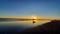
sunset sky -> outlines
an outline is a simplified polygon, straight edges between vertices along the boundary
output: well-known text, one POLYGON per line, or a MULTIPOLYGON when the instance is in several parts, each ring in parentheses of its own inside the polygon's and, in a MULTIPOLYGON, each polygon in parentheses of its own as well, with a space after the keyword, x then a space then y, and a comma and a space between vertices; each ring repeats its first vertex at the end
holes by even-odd
POLYGON ((38 16, 42 18, 42 17, 51 18, 60 18, 60 1, 58 0, 0 0, 0 18, 3 17, 19 17, 24 16, 22 17, 26 16, 24 17, 28 16, 32 16, 34 15, 38 16))

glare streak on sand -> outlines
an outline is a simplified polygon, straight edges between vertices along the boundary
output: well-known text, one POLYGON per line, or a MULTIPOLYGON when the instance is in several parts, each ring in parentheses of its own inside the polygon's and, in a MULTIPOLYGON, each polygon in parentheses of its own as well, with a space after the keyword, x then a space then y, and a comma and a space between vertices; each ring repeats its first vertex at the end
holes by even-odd
POLYGON ((37 21, 37 22, 33 24, 32 21, 8 21, 4 22, 1 22, 0 25, 19 25, 26 26, 24 25, 30 26, 34 26, 41 25, 47 22, 46 20, 45 22, 39 21, 41 22, 37 21))

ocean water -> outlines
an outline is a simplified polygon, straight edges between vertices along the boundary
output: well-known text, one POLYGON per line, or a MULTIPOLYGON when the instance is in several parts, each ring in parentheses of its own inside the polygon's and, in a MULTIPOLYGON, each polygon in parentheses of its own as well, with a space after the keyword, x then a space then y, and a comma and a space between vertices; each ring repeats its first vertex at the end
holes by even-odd
POLYGON ((0 33, 1 33, 5 32, 3 33, 11 32, 19 32, 24 30, 28 28, 32 28, 36 26, 44 24, 46 22, 37 22, 34 24, 33 25, 32 21, 2 21, 4 22, 0 22, 0 33))

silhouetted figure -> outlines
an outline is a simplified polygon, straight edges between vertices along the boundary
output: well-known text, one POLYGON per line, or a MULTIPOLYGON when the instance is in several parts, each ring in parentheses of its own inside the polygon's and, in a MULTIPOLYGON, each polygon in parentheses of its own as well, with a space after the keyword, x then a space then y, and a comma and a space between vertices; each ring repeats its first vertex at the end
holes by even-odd
POLYGON ((35 19, 33 19, 33 25, 35 23, 35 19))
POLYGON ((33 21, 33 25, 35 22, 36 21, 33 21))

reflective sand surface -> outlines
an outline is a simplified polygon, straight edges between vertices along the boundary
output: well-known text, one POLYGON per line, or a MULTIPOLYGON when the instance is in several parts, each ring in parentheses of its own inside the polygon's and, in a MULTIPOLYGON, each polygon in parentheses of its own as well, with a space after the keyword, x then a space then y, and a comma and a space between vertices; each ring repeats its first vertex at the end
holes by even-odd
POLYGON ((44 24, 46 22, 37 22, 33 24, 32 21, 23 21, 25 22, 19 21, 7 21, 3 22, 0 22, 0 32, 16 32, 25 30, 25 29, 34 27, 40 25, 44 24))

